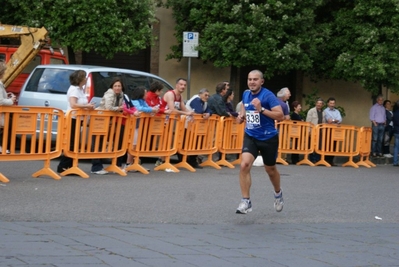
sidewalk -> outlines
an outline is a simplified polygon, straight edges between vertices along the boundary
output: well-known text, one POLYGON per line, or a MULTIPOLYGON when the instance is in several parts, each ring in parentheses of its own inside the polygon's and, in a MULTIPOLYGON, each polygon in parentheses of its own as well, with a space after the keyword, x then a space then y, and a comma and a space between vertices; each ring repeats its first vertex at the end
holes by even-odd
POLYGON ((0 229, 1 266, 115 266, 119 267, 142 266, 303 266, 311 267, 334 266, 340 267, 369 266, 399 266, 399 224, 369 223, 283 224, 258 225, 254 224, 230 225, 127 224, 119 223, 87 223, 65 222, 60 223, 44 222, 2 222, 0 229))

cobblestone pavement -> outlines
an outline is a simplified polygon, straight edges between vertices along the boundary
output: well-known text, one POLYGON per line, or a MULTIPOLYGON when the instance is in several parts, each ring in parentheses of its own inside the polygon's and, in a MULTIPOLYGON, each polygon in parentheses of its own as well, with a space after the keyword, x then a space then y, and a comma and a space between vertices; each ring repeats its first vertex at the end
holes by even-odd
POLYGON ((104 223, 48 222, 2 222, 0 230, 1 266, 174 266, 352 266, 399 266, 399 224, 337 223, 305 224, 235 225, 192 225, 104 223))

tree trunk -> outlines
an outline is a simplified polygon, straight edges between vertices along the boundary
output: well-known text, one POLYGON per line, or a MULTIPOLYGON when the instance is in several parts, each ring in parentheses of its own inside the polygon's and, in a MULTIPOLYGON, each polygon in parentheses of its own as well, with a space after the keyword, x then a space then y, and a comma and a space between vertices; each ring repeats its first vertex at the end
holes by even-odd
POLYGON ((68 49, 68 59, 70 64, 76 64, 75 54, 74 50, 70 47, 66 48, 68 49))
POLYGON ((240 100, 241 102, 242 93, 239 87, 240 83, 240 69, 234 66, 231 66, 230 73, 230 88, 233 89, 234 95, 235 93, 235 97, 234 101, 236 105, 240 100))

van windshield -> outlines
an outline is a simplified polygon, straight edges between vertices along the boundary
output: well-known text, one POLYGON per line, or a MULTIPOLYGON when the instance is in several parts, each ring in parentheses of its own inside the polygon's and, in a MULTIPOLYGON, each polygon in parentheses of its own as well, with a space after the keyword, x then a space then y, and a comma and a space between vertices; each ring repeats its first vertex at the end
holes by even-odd
POLYGON ((39 68, 41 69, 36 69, 31 78, 30 78, 25 90, 32 92, 53 93, 66 94, 70 85, 69 77, 73 70, 57 69, 49 69, 45 68, 43 69, 39 68))

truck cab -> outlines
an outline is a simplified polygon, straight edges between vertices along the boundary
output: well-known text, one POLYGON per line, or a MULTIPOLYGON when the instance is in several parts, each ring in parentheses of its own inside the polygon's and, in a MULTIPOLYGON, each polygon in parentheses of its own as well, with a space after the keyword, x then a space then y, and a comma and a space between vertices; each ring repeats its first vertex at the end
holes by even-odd
POLYGON ((0 59, 6 60, 7 68, 3 76, 2 81, 7 91, 12 93, 18 96, 22 87, 30 72, 38 65, 59 63, 57 64, 67 64, 67 60, 60 49, 57 53, 50 45, 50 40, 48 37, 48 32, 44 27, 40 28, 34 28, 27 26, 4 25, 0 23, 0 59))
MULTIPOLYGON (((23 85, 26 80, 35 67, 39 65, 58 64, 68 64, 68 60, 61 51, 57 50, 52 50, 48 48, 44 47, 39 52, 29 63, 22 71, 10 84, 7 88, 7 92, 11 92, 18 97, 18 96, 23 85)), ((0 45, 0 60, 3 60, 8 63, 12 56, 17 50, 19 46, 7 45, 0 45)))

